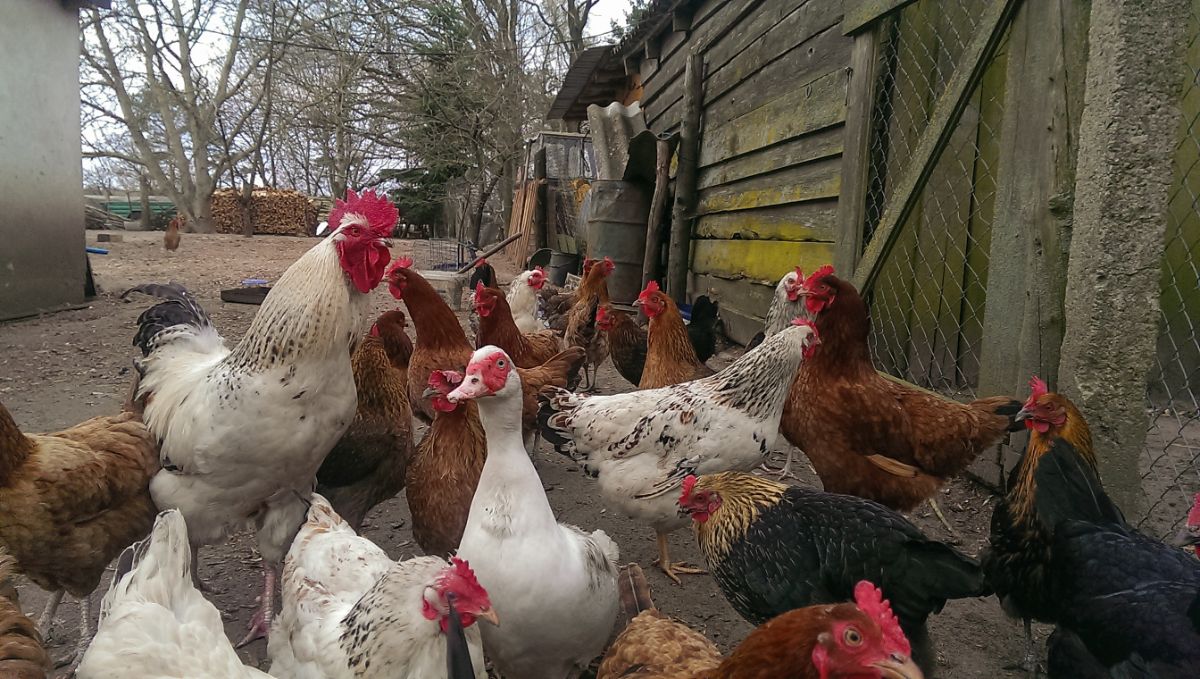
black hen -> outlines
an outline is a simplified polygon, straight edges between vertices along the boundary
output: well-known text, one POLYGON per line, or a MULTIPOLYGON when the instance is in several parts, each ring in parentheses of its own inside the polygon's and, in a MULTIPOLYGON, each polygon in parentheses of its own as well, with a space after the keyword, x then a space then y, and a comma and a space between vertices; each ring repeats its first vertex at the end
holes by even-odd
POLYGON ((924 625, 928 616, 941 610, 947 600, 988 595, 979 563, 944 544, 929 539, 899 513, 870 500, 781 484, 749 474, 729 472, 685 479, 681 507, 693 517, 697 538, 711 572, 732 605, 748 622, 758 625, 786 611, 810 605, 852 601, 855 584, 863 579, 878 584, 891 604, 914 648, 914 658, 924 669, 933 666, 934 657, 924 625))
POLYGON ((703 364, 716 353, 719 315, 719 306, 705 295, 701 295, 693 300, 689 322, 687 328, 690 340, 699 361, 703 364))
POLYGON ((475 267, 469 280, 467 289, 473 291, 476 289, 477 283, 482 282, 484 287, 493 288, 498 287, 497 282, 497 277, 494 268, 489 264, 485 258, 479 258, 475 263, 475 267))
POLYGON ((1160 677, 1164 679, 1195 677, 1200 666, 1200 560, 1122 525, 1067 521, 1057 525, 1051 556, 1050 582, 1056 598, 1060 626, 1078 636, 1092 656, 1103 665, 1131 676, 1160 677))

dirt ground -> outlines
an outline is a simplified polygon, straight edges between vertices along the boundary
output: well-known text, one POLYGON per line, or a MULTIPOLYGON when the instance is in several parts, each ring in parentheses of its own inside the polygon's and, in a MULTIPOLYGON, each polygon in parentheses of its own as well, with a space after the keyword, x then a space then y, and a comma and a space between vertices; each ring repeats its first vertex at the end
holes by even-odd
MULTIPOLYGON (((0 325, 0 399, 23 429, 31 432, 52 431, 97 415, 117 412, 131 382, 132 339, 138 314, 151 303, 139 295, 127 303, 118 298, 121 291, 137 283, 179 281, 195 292, 224 336, 236 340, 245 330, 258 307, 221 303, 218 292, 252 278, 273 280, 315 241, 311 239, 273 236, 252 237, 185 234, 179 251, 167 254, 161 247, 161 233, 124 233, 120 243, 104 243, 110 254, 90 256, 101 294, 84 308, 0 325)), ((739 642, 751 628, 729 606, 709 576, 686 576, 681 588, 648 566, 656 554, 651 530, 602 508, 594 481, 544 445, 533 457, 559 519, 590 529, 602 528, 620 544, 622 561, 637 561, 645 567, 658 607, 703 632, 725 651, 739 642)), ((1020 659, 1024 646, 1019 624, 1006 618, 994 598, 950 602, 929 624, 938 646, 941 678, 988 679, 1022 675, 1001 668, 1020 659)), ((227 543, 202 550, 200 576, 217 590, 213 602, 223 612, 229 637, 239 639, 255 604, 261 574, 250 536, 240 534, 227 543)), ((939 496, 940 505, 962 538, 957 542, 966 553, 978 555, 986 539, 993 497, 965 480, 954 481, 939 496)), ((420 552, 411 539, 408 506, 401 495, 377 507, 368 519, 363 532, 395 558, 406 558, 420 552)), ((69 598, 60 609, 57 626, 49 642, 54 657, 66 656, 78 637, 78 606, 69 598)), ((953 539, 926 506, 910 517, 923 531, 937 539, 953 539)), ((690 534, 682 531, 672 536, 672 555, 696 563, 703 562, 690 534)), ((632 389, 608 363, 599 371, 601 392, 610 393, 632 389)), ((26 583, 21 589, 22 605, 32 616, 40 612, 46 594, 26 583)), ((259 641, 240 652, 246 662, 267 670, 266 643, 259 641)), ((376 311, 384 311, 397 305, 382 285, 373 295, 376 311)), ((820 485, 799 452, 794 465, 805 484, 820 485)), ((726 366, 741 350, 737 348, 713 358, 713 368, 726 366)), ((505 261, 494 260, 504 282, 515 272, 505 261)), ((772 464, 781 465, 788 445, 781 437, 772 464)), ((397 240, 392 251, 398 255, 411 251, 411 243, 397 240)), ((109 578, 93 596, 96 612, 109 578)), ((97 232, 88 232, 88 245, 95 244, 97 232)), ((1038 629, 1039 644, 1049 630, 1038 629)))

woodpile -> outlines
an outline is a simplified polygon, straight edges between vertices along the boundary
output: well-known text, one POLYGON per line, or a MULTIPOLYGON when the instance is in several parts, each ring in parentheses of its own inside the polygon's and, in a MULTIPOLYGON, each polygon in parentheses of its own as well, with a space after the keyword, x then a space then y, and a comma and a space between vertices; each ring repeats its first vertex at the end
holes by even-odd
MULTIPOLYGON (((316 204, 304 194, 290 190, 266 189, 254 189, 250 205, 250 218, 255 234, 297 235, 313 235, 318 222, 318 209, 316 204)), ((239 200, 240 192, 231 188, 215 191, 211 203, 212 214, 218 233, 242 234, 242 207, 239 200)))

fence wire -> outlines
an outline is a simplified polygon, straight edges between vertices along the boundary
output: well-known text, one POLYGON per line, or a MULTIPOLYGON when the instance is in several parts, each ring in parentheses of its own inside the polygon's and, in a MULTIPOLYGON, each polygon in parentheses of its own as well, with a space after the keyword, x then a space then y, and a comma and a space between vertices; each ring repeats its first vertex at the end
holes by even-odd
POLYGON ((1159 339, 1154 363, 1148 383, 1147 398, 1150 422, 1141 463, 1142 487, 1148 508, 1140 524, 1147 531, 1164 537, 1183 522, 1195 492, 1200 492, 1200 348, 1200 211, 1200 38, 1200 15, 1194 2, 1189 29, 1190 43, 1185 54, 1181 103, 1182 121, 1174 162, 1174 180, 1169 197, 1165 255, 1163 263, 1159 339))
MULTIPOLYGON (((955 397, 973 396, 977 385, 998 154, 998 127, 1003 114, 1004 45, 987 75, 973 93, 970 105, 958 122, 948 147, 943 151, 907 222, 901 225, 894 245, 869 296, 872 315, 872 348, 878 367, 910 381, 955 397)), ((973 0, 923 0, 906 8, 882 24, 877 96, 873 114, 863 247, 874 237, 886 207, 904 197, 893 195, 893 185, 905 171, 940 95, 959 64, 964 49, 978 28, 979 14, 973 0)))

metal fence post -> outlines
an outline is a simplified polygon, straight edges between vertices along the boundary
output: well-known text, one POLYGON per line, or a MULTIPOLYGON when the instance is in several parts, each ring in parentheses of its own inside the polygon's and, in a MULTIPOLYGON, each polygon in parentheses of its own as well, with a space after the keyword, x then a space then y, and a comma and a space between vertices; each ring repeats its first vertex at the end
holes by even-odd
POLYGON ((1172 160, 1180 118, 1178 106, 1180 80, 1173 64, 1179 64, 1190 3, 1177 0, 1093 0, 1089 34, 1089 59, 1080 134, 1074 221, 1065 299, 1066 328, 1059 373, 1059 387, 1082 408, 1091 426, 1106 488, 1129 515, 1137 516, 1144 505, 1138 461, 1146 434, 1146 379, 1155 353, 1168 189, 1172 180, 1172 160))

